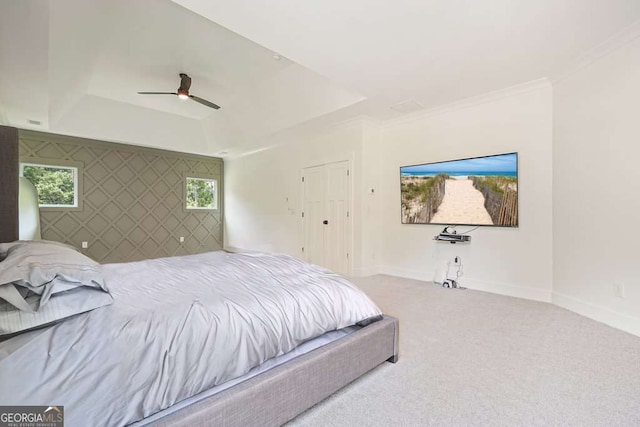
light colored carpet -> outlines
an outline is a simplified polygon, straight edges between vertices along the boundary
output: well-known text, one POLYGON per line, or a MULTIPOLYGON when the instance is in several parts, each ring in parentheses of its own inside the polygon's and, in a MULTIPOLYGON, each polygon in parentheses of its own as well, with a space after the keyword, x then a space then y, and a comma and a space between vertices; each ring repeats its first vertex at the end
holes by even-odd
POLYGON ((640 338, 617 330, 552 305, 471 290, 449 290, 430 283, 386 276, 353 279, 385 312, 400 319, 400 358, 398 364, 385 363, 293 420, 288 426, 454 426, 479 425, 488 426, 640 426, 640 338))

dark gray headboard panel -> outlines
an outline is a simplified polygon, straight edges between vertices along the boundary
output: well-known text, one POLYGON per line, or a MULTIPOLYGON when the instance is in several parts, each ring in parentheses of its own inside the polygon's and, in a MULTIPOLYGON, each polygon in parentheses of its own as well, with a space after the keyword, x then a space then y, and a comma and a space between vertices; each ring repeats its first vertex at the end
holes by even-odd
POLYGON ((18 195, 19 151, 18 130, 12 127, 0 126, 0 243, 13 241, 18 239, 19 230, 18 227, 18 195))

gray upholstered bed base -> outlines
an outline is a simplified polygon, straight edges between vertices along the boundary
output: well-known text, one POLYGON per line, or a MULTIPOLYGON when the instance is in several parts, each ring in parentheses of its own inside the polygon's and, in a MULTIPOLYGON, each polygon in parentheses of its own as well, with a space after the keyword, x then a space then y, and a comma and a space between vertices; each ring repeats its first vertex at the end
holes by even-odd
POLYGON ((294 359, 219 393, 156 421, 153 426, 187 426, 192 427, 203 426, 280 426, 332 394, 354 380, 385 361, 396 362, 398 355, 398 340, 399 324, 397 319, 385 315, 383 320, 369 325, 343 338, 294 359))

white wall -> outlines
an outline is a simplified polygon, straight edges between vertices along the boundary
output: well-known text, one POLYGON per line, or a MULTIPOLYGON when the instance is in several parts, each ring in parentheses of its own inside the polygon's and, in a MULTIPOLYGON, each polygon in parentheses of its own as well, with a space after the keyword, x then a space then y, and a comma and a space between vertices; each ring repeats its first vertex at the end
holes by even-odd
MULTIPOLYGON (((552 209, 551 204, 552 176, 552 96, 550 83, 543 81, 488 95, 479 99, 437 112, 396 123, 388 124, 383 128, 379 170, 379 187, 374 196, 381 216, 379 229, 381 254, 379 260, 379 272, 432 281, 436 264, 448 256, 461 255, 465 268, 463 286, 527 298, 550 301, 552 286, 552 209), (431 239, 442 230, 443 226, 429 225, 402 225, 400 217, 399 166, 502 153, 515 151, 519 153, 519 228, 480 228, 472 233, 472 243, 463 245, 436 242, 431 239)), ((469 227, 458 227, 463 231, 469 227)))
POLYGON ((628 37, 628 43, 604 54, 599 50, 597 60, 575 70, 552 85, 545 81, 522 85, 393 122, 378 124, 365 119, 289 144, 227 162, 227 245, 238 248, 279 251, 299 255, 302 244, 299 173, 304 166, 348 159, 353 160, 353 274, 362 275, 380 273, 430 280, 440 259, 460 254, 465 264, 464 286, 554 303, 640 336, 640 284, 636 257, 640 228, 635 227, 640 209, 640 122, 638 118, 640 86, 640 37, 628 37), (513 151, 519 152, 519 228, 481 228, 473 232, 470 245, 452 245, 431 240, 442 226, 400 224, 399 167, 403 165, 501 153, 513 151), (614 295, 614 284, 624 284, 624 299, 614 295))
POLYGON ((225 162, 226 245, 231 248, 282 252, 301 256, 302 237, 300 172, 303 167, 347 159, 352 160, 353 275, 365 275, 379 272, 431 281, 437 261, 443 256, 460 254, 465 264, 465 286, 550 302, 552 277, 551 170, 551 87, 545 80, 485 96, 442 111, 399 122, 380 125, 365 119, 340 126, 320 135, 309 135, 298 141, 225 162), (433 242, 432 237, 441 230, 442 226, 402 225, 400 220, 399 167, 403 165, 501 153, 519 151, 520 181, 520 228, 486 228, 475 231, 471 245, 453 245, 433 242))
POLYGON ((640 206, 640 72, 640 37, 633 42, 623 46, 554 84, 554 195, 553 199, 554 231, 554 302, 560 305, 640 336, 640 291, 638 253, 640 206), (625 284, 626 298, 614 297, 613 283, 625 284))
POLYGON ((282 252, 302 257, 301 248, 303 244, 301 210, 301 170, 306 167, 346 160, 350 160, 352 175, 352 232, 353 256, 351 260, 354 269, 361 269, 362 222, 360 216, 362 199, 360 190, 361 186, 363 121, 358 120, 339 126, 319 135, 309 135, 299 140, 225 162, 225 246, 237 249, 282 252))
POLYGON ((362 219, 362 250, 359 255, 361 261, 360 268, 353 269, 353 274, 365 276, 378 273, 381 253, 381 238, 380 230, 384 229, 385 225, 380 214, 379 200, 380 166, 383 162, 381 144, 381 126, 373 121, 365 120, 363 126, 362 169, 361 168, 362 184, 359 189, 362 199, 362 210, 358 217, 362 219))

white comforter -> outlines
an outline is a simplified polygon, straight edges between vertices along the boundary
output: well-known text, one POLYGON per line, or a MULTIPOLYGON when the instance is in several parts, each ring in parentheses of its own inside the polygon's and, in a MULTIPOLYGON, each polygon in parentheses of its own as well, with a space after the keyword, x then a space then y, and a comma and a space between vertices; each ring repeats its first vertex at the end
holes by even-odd
POLYGON ((287 352, 309 339, 381 315, 380 311, 360 290, 338 275, 288 256, 259 254, 235 254, 212 252, 198 255, 104 265, 105 280, 114 298, 114 304, 67 320, 48 328, 30 332, 0 343, 0 405, 64 405, 66 426, 104 426, 125 425, 141 419, 214 386, 242 375, 266 360, 287 352))

